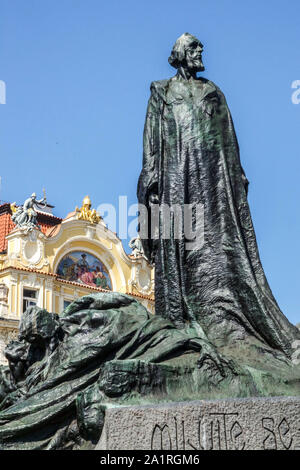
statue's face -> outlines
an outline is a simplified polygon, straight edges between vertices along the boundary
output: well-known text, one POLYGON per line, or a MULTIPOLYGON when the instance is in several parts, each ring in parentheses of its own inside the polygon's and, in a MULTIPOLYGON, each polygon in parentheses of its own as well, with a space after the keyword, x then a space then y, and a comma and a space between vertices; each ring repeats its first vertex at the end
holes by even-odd
POLYGON ((188 69, 194 71, 201 71, 205 70, 202 60, 202 58, 203 46, 201 42, 195 38, 186 46, 186 64, 188 69))

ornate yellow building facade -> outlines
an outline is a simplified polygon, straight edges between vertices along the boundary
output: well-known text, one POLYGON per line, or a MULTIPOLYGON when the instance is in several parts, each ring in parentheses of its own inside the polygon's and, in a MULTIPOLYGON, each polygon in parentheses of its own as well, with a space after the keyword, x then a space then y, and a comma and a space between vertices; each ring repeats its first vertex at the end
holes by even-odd
MULTIPOLYGON (((3 352, 5 345, 17 335, 20 318, 28 306, 34 305, 59 314, 73 299, 92 293, 111 290, 128 294, 138 299, 150 312, 154 313, 154 275, 153 270, 142 253, 126 254, 121 241, 116 234, 109 230, 97 212, 91 208, 90 199, 86 197, 81 208, 77 208, 62 220, 46 213, 38 212, 37 222, 44 222, 29 231, 7 224, 4 248, 0 255, 0 363, 6 362, 3 352)), ((6 215, 6 222, 12 214, 10 207, 6 213, 3 208, 0 212, 0 225, 6 215)))

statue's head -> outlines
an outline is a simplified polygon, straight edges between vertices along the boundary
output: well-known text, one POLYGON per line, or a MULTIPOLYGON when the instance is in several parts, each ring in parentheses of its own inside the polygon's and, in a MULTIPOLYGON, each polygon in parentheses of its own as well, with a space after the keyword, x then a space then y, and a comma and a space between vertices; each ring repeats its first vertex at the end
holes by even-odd
POLYGON ((91 209, 91 206, 92 204, 90 199, 89 196, 86 196, 83 200, 83 207, 88 208, 86 209, 91 209))
POLYGON ((36 198, 36 193, 32 193, 31 198, 34 199, 36 198))
POLYGON ((203 45, 197 38, 192 35, 188 33, 183 33, 177 40, 174 45, 170 56, 168 60, 171 66, 177 69, 181 67, 189 70, 193 72, 204 71, 205 68, 202 62, 202 57, 203 45))

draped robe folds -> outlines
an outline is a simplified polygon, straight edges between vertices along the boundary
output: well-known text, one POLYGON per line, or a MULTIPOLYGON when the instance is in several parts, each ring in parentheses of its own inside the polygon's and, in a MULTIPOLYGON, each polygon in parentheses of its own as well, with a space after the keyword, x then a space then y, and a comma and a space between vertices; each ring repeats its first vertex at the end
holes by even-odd
MULTIPOLYGON (((20 356, 23 347, 30 346, 27 356, 24 378, 16 382, 7 368, 0 366, 0 450, 28 450, 70 448, 79 448, 82 443, 82 432, 78 433, 78 427, 87 419, 86 427, 89 435, 92 422, 98 432, 96 443, 101 433, 101 422, 97 415, 97 411, 132 391, 136 382, 140 382, 139 390, 156 389, 162 393, 159 381, 163 376, 163 367, 160 363, 181 354, 189 357, 188 364, 192 366, 194 354, 194 367, 204 344, 200 339, 175 328, 171 322, 158 316, 153 316, 138 302, 129 296, 115 292, 107 292, 81 297, 69 305, 59 317, 35 306, 29 308, 22 316, 20 330, 22 341, 12 341, 8 347, 10 360, 15 356, 25 359, 26 351, 20 356), (60 330, 62 336, 48 353, 38 360, 32 352, 38 348, 42 338, 51 337, 51 331, 60 330), (80 410, 89 394, 96 393, 95 403, 89 404, 87 412, 89 418, 81 416, 80 410), (153 377, 148 377, 152 370, 153 377)), ((170 362, 169 370, 176 372, 176 383, 179 384, 180 368, 170 362)))
POLYGON ((58 316, 36 306, 30 306, 21 318, 19 340, 10 342, 5 351, 9 361, 9 367, 0 364, 0 450, 79 449, 93 449, 100 438, 104 420, 105 409, 110 406, 202 399, 278 395, 298 396, 300 388, 300 368, 291 368, 291 363, 281 354, 261 348, 248 366, 248 358, 238 362, 218 353, 206 340, 198 337, 194 328, 188 330, 176 328, 172 322, 157 315, 150 314, 138 301, 127 295, 114 292, 103 292, 79 298, 73 302, 58 316))
POLYGON ((150 239, 153 228, 149 226, 149 236, 141 235, 143 245, 146 256, 155 261, 155 285, 156 313, 171 320, 180 328, 190 323, 198 322, 208 337, 218 346, 251 336, 260 342, 291 355, 293 341, 300 338, 300 332, 282 314, 270 289, 261 264, 247 199, 247 181, 240 162, 239 149, 231 116, 223 93, 212 82, 202 78, 186 80, 177 75, 173 78, 152 83, 144 131, 144 147, 143 166, 138 185, 138 201, 149 209, 151 205, 151 194, 157 194, 160 207, 165 204, 174 207, 179 205, 182 209, 187 204, 197 204, 203 208, 204 226, 204 237, 202 246, 197 249, 187 249, 186 239, 172 236, 177 232, 171 217, 171 238, 167 239, 164 231, 166 220, 161 215, 158 226, 159 236, 157 240, 150 239))

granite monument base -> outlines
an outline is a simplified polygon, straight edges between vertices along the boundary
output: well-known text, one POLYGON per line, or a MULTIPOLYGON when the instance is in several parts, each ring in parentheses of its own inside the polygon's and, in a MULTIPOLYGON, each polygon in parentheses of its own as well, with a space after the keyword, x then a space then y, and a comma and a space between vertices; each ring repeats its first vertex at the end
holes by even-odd
POLYGON ((104 426, 100 441, 96 447, 97 450, 243 450, 251 449, 256 450, 300 450, 300 397, 276 397, 272 398, 257 398, 209 400, 154 405, 107 408, 104 426))

